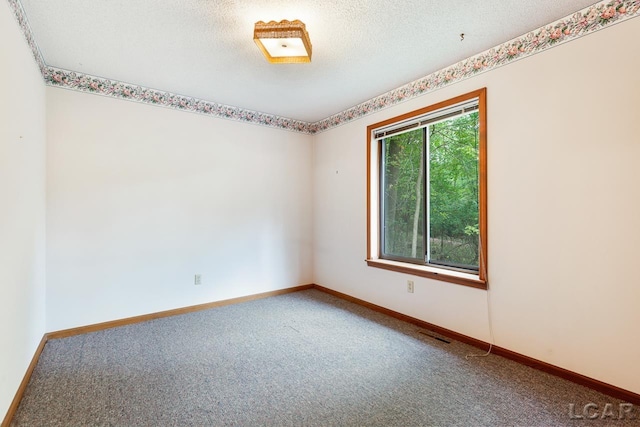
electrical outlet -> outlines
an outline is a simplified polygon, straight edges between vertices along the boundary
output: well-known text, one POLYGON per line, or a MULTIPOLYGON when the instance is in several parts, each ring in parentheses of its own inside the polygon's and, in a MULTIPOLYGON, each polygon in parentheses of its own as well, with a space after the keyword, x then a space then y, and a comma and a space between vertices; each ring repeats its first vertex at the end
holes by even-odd
POLYGON ((414 282, 411 280, 407 280, 407 292, 410 293, 414 293, 414 282))
POLYGON ((202 285, 202 275, 200 274, 196 274, 194 277, 194 285, 202 285))

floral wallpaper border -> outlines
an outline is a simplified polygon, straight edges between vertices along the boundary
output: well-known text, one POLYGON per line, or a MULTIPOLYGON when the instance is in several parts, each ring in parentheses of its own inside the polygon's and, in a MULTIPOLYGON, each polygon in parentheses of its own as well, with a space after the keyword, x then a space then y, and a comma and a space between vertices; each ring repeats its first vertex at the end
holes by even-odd
POLYGON ((640 0, 605 0, 559 20, 488 50, 381 95, 311 125, 311 133, 318 133, 426 93, 490 70, 597 31, 618 22, 640 15, 640 0))
POLYGON ((12 9, 25 38, 31 50, 39 69, 43 76, 47 67, 40 51, 36 43, 25 13, 21 3, 19 0, 7 0, 11 9, 12 9))
POLYGON ((219 118, 229 119, 305 133, 311 133, 310 123, 260 112, 245 109, 181 95, 169 92, 165 92, 113 80, 106 79, 53 67, 47 67, 44 73, 44 77, 46 84, 74 90, 108 96, 155 105, 186 111, 204 114, 219 118))
POLYGON ((8 0, 44 78, 46 84, 64 88, 204 114, 219 118, 229 119, 309 134, 319 133, 443 87, 523 58, 597 31, 611 25, 640 15, 640 0, 604 0, 564 18, 414 81, 317 122, 311 123, 171 93, 47 66, 38 48, 19 0, 8 0))

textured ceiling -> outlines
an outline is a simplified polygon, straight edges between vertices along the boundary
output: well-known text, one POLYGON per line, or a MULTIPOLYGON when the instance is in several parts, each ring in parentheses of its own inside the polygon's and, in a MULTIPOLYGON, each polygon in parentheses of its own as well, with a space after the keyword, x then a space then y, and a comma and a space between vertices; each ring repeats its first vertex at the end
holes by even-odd
POLYGON ((533 30, 593 4, 594 0, 450 0, 446 1, 424 0, 324 0, 271 1, 249 0, 21 0, 30 28, 46 64, 50 66, 307 122, 315 122, 533 30), (305 23, 313 45, 313 57, 311 64, 268 64, 252 40, 254 22, 299 18, 305 23))

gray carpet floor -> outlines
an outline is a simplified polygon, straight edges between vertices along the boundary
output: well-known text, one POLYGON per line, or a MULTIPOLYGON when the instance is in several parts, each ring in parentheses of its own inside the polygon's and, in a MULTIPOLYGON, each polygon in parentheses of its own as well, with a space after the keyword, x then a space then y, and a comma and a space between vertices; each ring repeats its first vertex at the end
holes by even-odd
POLYGON ((480 351, 459 342, 444 343, 427 335, 417 327, 315 290, 309 290, 47 342, 13 422, 12 426, 562 426, 638 425, 639 420, 618 420, 618 400, 497 356, 466 359, 465 355, 480 351), (594 420, 570 418, 570 403, 579 416, 587 403, 596 403, 601 413, 608 403, 617 416, 594 420))

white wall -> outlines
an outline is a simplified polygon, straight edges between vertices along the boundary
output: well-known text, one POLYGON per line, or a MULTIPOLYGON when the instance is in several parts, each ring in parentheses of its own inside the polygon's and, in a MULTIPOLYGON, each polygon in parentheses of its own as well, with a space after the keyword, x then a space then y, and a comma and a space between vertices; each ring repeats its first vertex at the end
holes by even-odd
POLYGON ((640 251, 640 170, 637 165, 640 158, 640 56, 627 42, 640 38, 640 19, 633 19, 599 32, 317 135, 314 142, 314 254, 316 283, 488 342, 486 291, 415 277, 415 294, 405 293, 407 275, 367 267, 364 261, 366 254, 366 125, 487 86, 488 114, 489 279, 493 326, 497 345, 640 394, 640 370, 634 368, 640 358, 640 342, 637 338, 637 326, 640 322, 640 290, 637 268, 640 251))
POLYGON ((52 331, 311 283, 313 279, 312 262, 311 136, 232 121, 219 119, 50 87, 47 91, 47 264, 47 330, 52 331), (202 273, 203 285, 194 287, 194 276, 202 273))
POLYGON ((0 228, 0 348, 0 420, 4 417, 41 339, 45 331, 45 112, 45 86, 30 50, 7 2, 1 2, 0 9, 0 228))

